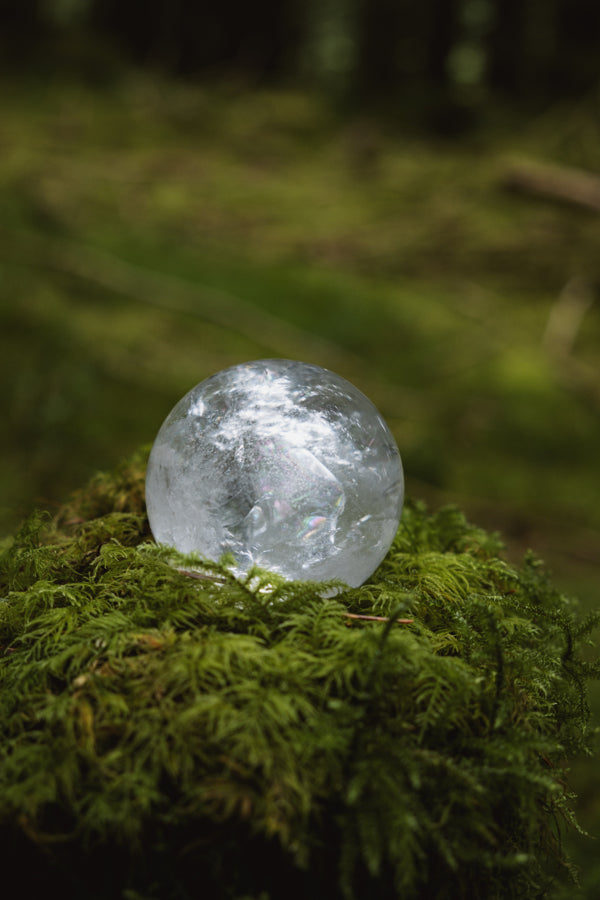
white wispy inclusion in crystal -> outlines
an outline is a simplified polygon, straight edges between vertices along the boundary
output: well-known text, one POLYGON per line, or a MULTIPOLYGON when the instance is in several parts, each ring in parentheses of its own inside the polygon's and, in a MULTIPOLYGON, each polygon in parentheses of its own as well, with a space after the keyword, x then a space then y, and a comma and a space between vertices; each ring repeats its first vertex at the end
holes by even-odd
POLYGON ((149 459, 146 482, 146 500, 151 529, 157 542, 217 560, 228 551, 236 560, 235 572, 244 573, 255 564, 290 579, 321 580, 337 579, 356 587, 369 577, 386 555, 397 529, 403 502, 403 475, 399 452, 387 425, 370 400, 345 379, 321 367, 288 360, 261 360, 223 370, 192 389, 172 410, 159 431, 149 459))

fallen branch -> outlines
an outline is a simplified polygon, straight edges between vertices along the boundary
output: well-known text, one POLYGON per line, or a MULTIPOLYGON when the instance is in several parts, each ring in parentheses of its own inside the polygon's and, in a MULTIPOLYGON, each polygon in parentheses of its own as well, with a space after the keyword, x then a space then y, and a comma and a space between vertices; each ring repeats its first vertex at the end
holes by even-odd
POLYGON ((595 299, 593 285, 586 279, 579 277, 572 277, 565 285, 551 308, 542 340, 543 345, 552 356, 562 359, 569 357, 572 353, 577 337, 581 330, 585 314, 593 306, 595 299))
POLYGON ((600 177, 582 170, 571 168, 534 162, 518 162, 511 164, 503 179, 503 184, 508 189, 564 202, 600 212, 600 177))
POLYGON ((598 366, 578 357, 574 352, 576 341, 582 329, 586 313, 591 309, 597 298, 597 289, 591 281, 580 277, 573 277, 566 284, 550 310, 545 330, 542 339, 542 344, 561 381, 570 389, 576 390, 596 412, 600 407, 600 385, 598 377, 598 366))

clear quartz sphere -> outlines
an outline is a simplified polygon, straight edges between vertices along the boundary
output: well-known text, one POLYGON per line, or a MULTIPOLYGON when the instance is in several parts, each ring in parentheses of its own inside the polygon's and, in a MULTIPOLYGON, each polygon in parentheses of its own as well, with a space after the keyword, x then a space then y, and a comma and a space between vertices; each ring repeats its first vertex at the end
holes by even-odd
POLYGON ((199 383, 178 402, 162 424, 150 454, 146 479, 146 501, 151 530, 157 542, 216 561, 225 553, 233 554, 236 574, 246 573, 254 564, 293 580, 327 581, 334 578, 350 586, 359 586, 371 575, 386 555, 398 528, 404 493, 402 464, 396 443, 385 421, 370 400, 344 378, 318 366, 290 360, 270 359, 232 366, 199 383))

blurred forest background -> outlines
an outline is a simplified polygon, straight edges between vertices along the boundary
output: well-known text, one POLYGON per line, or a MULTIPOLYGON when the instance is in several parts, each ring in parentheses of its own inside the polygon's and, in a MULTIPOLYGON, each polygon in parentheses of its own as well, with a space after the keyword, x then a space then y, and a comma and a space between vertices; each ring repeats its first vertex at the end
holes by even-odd
MULTIPOLYGON (((529 546, 547 561, 558 589, 580 598, 582 611, 598 606, 600 532, 600 3, 595 0, 227 0, 214 4, 176 0, 0 0, 0 339, 1 399, 0 537, 37 505, 52 510, 95 471, 112 465, 154 437, 168 410, 189 388, 222 367, 254 358, 280 355, 317 363, 348 377, 376 403, 394 431, 405 465, 408 493, 434 506, 456 501, 476 523, 503 533, 509 558, 518 561, 529 546)), ((582 822, 598 839, 572 842, 583 871, 582 896, 599 896, 600 778, 597 763, 582 763, 574 773, 582 822)), ((600 695, 593 696, 595 722, 600 722, 600 695)))

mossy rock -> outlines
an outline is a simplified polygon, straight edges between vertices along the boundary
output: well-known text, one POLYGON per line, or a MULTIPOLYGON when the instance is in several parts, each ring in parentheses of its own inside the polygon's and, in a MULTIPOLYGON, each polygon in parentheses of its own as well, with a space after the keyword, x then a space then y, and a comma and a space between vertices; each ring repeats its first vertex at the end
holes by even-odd
POLYGON ((97 477, 52 519, 37 514, 0 547, 0 845, 17 875, 21 896, 56 887, 64 898, 185 900, 198 897, 267 900, 378 898, 530 898, 544 896, 572 874, 560 842, 563 830, 574 826, 565 765, 588 748, 587 679, 598 674, 598 664, 583 661, 581 650, 599 617, 578 622, 571 603, 553 588, 540 564, 530 556, 518 570, 503 560, 498 539, 473 526, 453 507, 430 513, 420 504, 408 504, 389 556, 367 584, 332 595, 320 585, 292 583, 258 572, 236 581, 224 567, 174 555, 152 543, 144 508, 145 451, 114 473, 97 477))

